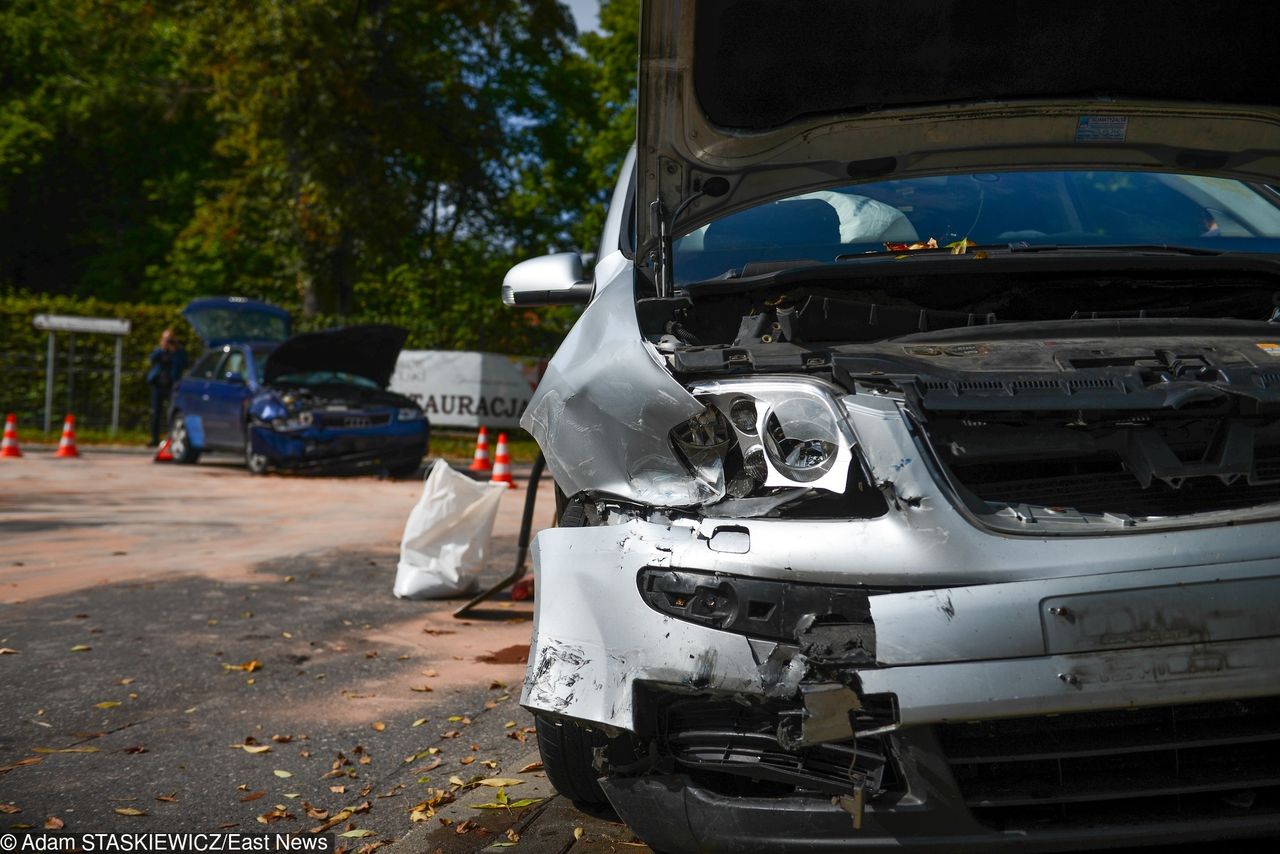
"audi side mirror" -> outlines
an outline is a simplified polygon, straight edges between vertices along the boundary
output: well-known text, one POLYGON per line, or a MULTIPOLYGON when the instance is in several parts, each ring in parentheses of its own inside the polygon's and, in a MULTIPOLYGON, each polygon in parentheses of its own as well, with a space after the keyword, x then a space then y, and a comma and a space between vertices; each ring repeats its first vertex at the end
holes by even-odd
POLYGON ((589 302, 593 288, 593 282, 584 279, 582 259, 576 251, 550 254, 526 260, 512 267, 505 276, 502 287, 502 300, 506 305, 515 307, 584 304, 589 302))

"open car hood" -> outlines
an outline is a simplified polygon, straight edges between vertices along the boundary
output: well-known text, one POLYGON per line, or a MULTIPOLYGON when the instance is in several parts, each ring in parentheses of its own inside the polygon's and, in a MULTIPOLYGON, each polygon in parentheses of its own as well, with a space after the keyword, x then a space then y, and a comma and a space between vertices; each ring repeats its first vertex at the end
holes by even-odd
POLYGON ((235 342, 255 341, 280 342, 288 339, 291 329, 291 318, 287 311, 275 305, 242 297, 210 297, 193 300, 182 310, 182 315, 190 324, 207 347, 213 347, 235 342))
POLYGON ((1280 86, 1274 33, 1280 32, 1280 5, 1238 2, 1177 5, 1149 0, 1115 3, 1030 0, 990 10, 957 0, 645 0, 641 20, 637 181, 637 261, 662 266, 663 235, 673 238, 738 209, 813 188, 917 175, 1043 167, 1176 170, 1269 183, 1280 182, 1280 86))
POLYGON ((280 377, 290 374, 323 371, 342 372, 361 376, 376 382, 381 389, 388 386, 398 358, 408 334, 406 329, 390 325, 359 325, 297 335, 283 343, 269 355, 264 370, 264 381, 270 385, 280 377))

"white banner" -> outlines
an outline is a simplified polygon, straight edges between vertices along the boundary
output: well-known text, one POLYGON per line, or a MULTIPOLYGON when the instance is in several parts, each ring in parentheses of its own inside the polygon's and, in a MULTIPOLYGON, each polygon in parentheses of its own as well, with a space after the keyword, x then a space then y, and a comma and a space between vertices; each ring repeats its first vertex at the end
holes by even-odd
POLYGON ((538 377, 537 360, 523 360, 499 354, 475 352, 405 350, 401 352, 389 388, 412 398, 422 406, 432 426, 447 427, 477 427, 515 428, 529 401, 538 377))

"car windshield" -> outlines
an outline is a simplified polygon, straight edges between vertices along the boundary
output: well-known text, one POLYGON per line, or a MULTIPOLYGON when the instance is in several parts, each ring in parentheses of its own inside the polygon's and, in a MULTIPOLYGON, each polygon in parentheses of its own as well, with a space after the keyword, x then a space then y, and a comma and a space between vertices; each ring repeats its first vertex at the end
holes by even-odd
POLYGON ((679 282, 692 282, 741 273, 751 262, 830 262, 868 253, 893 253, 922 248, 944 248, 963 239, 982 245, 1027 244, 1033 246, 1175 245, 1230 251, 1280 253, 1280 195, 1270 188, 1229 179, 1180 174, 1143 172, 1058 171, 963 174, 868 183, 804 193, 725 216, 674 241, 674 270, 679 282))
POLYGON ((267 358, 275 348, 273 344, 272 346, 256 346, 252 348, 254 369, 255 377, 258 384, 264 383, 264 374, 267 358))
POLYGON ((303 385, 349 385, 372 389, 379 389, 378 384, 372 380, 361 376, 344 372, 326 371, 311 371, 294 373, 282 375, 276 378, 275 383, 280 384, 303 385))

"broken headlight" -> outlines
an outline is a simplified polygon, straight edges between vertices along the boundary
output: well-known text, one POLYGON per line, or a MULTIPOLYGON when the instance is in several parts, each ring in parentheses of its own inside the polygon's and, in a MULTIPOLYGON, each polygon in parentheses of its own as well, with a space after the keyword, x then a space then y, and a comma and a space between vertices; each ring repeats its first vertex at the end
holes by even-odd
POLYGON ((313 414, 308 411, 304 411, 291 414, 285 417, 278 417, 271 420, 272 429, 278 432, 284 432, 304 429, 311 426, 313 422, 313 414))
POLYGON ((850 466, 854 461, 854 437, 837 402, 838 391, 814 380, 791 377, 719 381, 697 384, 690 390, 707 409, 672 430, 671 443, 692 474, 734 498, 746 498, 786 488, 808 487, 843 494, 848 484, 850 466))

